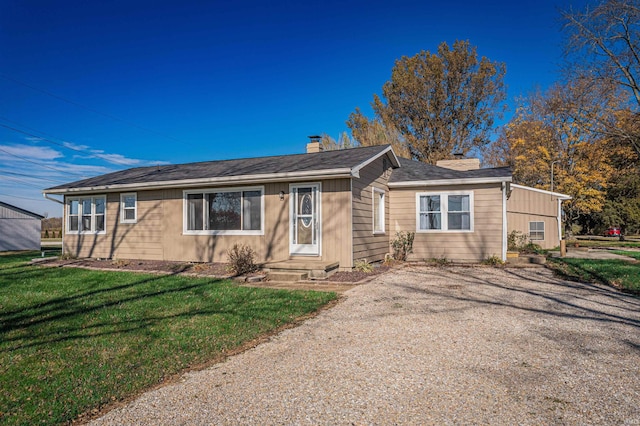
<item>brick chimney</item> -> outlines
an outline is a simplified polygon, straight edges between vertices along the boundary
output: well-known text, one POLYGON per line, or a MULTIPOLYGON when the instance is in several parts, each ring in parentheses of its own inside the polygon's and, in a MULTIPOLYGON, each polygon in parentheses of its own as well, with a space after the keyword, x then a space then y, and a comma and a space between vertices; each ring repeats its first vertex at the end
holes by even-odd
POLYGON ((459 153, 454 154, 455 159, 451 160, 441 160, 437 161, 436 165, 440 167, 446 168, 459 171, 464 171, 480 169, 480 160, 477 158, 464 158, 463 154, 459 153))
POLYGON ((309 153, 317 153, 323 151, 323 147, 321 143, 322 136, 308 136, 308 137, 310 141, 307 145, 306 148, 306 152, 309 153))

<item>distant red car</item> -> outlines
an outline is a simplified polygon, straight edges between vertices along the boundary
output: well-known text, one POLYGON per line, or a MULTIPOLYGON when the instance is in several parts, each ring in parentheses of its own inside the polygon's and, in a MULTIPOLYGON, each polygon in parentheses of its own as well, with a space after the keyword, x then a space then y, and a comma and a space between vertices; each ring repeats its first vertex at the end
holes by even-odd
POLYGON ((616 227, 610 227, 604 232, 604 236, 607 237, 619 237, 621 236, 621 232, 620 228, 616 227))

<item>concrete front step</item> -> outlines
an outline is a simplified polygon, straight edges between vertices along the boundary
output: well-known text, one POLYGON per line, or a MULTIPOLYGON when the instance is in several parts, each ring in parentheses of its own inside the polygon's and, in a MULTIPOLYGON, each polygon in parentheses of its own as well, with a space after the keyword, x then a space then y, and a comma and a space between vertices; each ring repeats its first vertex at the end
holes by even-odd
POLYGON ((283 261, 269 262, 263 265, 263 270, 270 275, 275 274, 304 274, 304 277, 299 279, 314 278, 326 278, 328 277, 338 270, 339 262, 331 262, 316 260, 310 260, 291 259, 283 261))
POLYGON ((271 271, 267 273, 267 278, 269 281, 292 282, 300 281, 305 279, 309 276, 307 272, 283 271, 271 271))

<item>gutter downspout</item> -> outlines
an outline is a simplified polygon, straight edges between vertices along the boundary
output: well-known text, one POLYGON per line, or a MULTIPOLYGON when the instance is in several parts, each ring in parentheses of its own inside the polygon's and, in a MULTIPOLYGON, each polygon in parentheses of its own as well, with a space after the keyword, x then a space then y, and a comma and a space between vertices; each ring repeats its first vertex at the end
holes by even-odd
POLYGON ((507 210, 506 187, 506 183, 502 181, 502 242, 502 261, 505 262, 507 261, 507 210))
POLYGON ((562 240, 562 220, 561 215, 562 209, 561 205, 563 200, 560 198, 558 198, 558 210, 557 217, 558 227, 558 231, 559 245, 562 240))

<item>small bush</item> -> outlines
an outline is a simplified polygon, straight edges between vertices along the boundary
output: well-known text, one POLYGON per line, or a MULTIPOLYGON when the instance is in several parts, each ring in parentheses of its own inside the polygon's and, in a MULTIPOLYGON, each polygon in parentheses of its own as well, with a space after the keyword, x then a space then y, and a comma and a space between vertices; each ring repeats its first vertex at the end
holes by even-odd
POLYGON ((446 258, 443 253, 442 257, 430 259, 432 260, 430 261, 437 266, 446 266, 452 262, 446 258))
POLYGON ((240 275, 256 271, 257 267, 254 260, 255 258, 255 252, 251 247, 243 245, 235 244, 232 248, 227 251, 228 261, 229 264, 228 269, 237 275, 240 275))
POLYGON ((487 257, 483 262, 484 264, 492 266, 497 266, 504 265, 505 262, 498 256, 494 255, 487 257))
POLYGON ((528 239, 528 235, 516 230, 513 230, 508 234, 507 241, 509 251, 520 251, 522 247, 526 245, 528 239))
POLYGON ((413 241, 416 233, 410 232, 401 231, 396 233, 396 236, 391 243, 391 246, 393 250, 393 256, 395 260, 401 261, 405 261, 409 253, 412 253, 413 241))
POLYGON ((373 271, 373 267, 365 258, 364 260, 356 261, 355 264, 355 270, 359 272, 369 273, 373 271))

